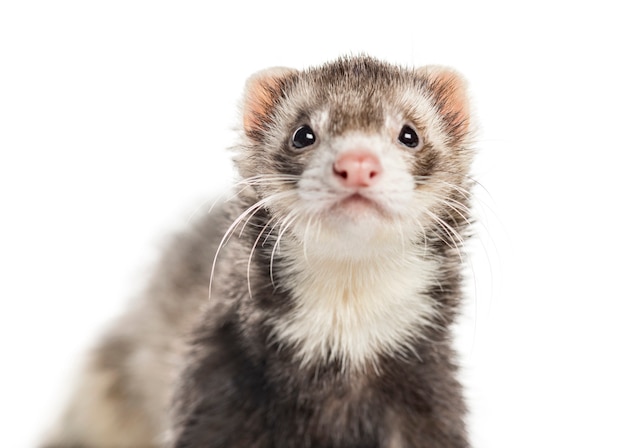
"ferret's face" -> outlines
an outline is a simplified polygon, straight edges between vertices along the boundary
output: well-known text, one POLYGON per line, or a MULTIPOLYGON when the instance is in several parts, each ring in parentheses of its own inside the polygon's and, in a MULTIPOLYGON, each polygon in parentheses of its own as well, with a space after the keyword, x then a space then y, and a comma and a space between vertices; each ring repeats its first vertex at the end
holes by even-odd
POLYGON ((468 147, 468 108, 462 80, 454 73, 444 69, 403 70, 368 59, 344 60, 305 72, 274 68, 250 79, 244 107, 244 128, 248 141, 237 160, 239 169, 280 225, 301 240, 321 243, 325 240, 339 246, 348 245, 353 254, 357 247, 383 246, 399 239, 413 240, 428 227, 439 224, 453 209, 464 217, 462 201, 455 199, 463 196, 471 157, 468 147))

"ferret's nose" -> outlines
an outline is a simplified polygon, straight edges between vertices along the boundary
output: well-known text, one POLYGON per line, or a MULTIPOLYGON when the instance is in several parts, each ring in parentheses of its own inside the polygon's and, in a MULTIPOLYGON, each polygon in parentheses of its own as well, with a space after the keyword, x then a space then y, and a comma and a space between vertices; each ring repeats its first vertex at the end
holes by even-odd
POLYGON ((333 172, 335 176, 343 186, 354 188, 363 187, 369 187, 377 182, 382 172, 382 167, 378 157, 367 151, 361 150, 356 150, 341 154, 334 163, 333 168, 333 172))

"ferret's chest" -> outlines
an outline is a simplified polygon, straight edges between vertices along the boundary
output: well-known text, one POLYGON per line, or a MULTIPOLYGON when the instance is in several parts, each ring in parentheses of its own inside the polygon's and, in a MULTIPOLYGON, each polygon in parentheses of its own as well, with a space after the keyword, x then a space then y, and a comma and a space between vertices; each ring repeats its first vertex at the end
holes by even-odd
POLYGON ((389 405, 383 400, 376 386, 369 381, 353 377, 349 379, 345 377, 338 381, 336 375, 329 375, 332 379, 325 378, 325 374, 321 373, 314 379, 302 379, 303 384, 298 380, 292 382, 288 378, 278 386, 277 395, 283 399, 273 400, 275 407, 275 418, 282 422, 281 431, 285 431, 276 442, 276 446, 292 446, 283 442, 289 439, 296 440, 299 446, 313 446, 336 447, 354 446, 378 448, 388 446, 388 442, 396 431, 396 425, 388 418, 390 414, 389 405), (293 390, 298 390, 297 399, 289 394, 293 390), (294 389, 294 383, 298 383, 294 389))
POLYGON ((412 391, 402 391, 402 384, 395 386, 395 391, 389 391, 389 384, 385 385, 386 377, 370 372, 363 374, 340 374, 320 371, 314 378, 287 379, 283 377, 283 381, 277 385, 281 399, 272 400, 275 404, 279 403, 275 416, 282 422, 281 429, 285 431, 284 440, 291 438, 297 442, 297 446, 345 447, 352 446, 378 448, 399 448, 406 447, 405 409, 399 396, 411 395, 412 391), (297 389, 297 398, 290 394, 297 389))

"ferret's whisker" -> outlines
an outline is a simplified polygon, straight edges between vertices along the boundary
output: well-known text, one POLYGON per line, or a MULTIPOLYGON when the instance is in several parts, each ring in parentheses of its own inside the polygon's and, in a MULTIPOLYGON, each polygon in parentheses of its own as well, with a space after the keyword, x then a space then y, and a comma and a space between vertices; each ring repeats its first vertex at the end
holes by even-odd
POLYGON ((312 214, 307 221, 307 223, 304 231, 303 240, 303 254, 306 262, 309 263, 309 261, 307 249, 307 243, 309 238, 309 234, 311 223, 313 218, 312 214))
POLYGON ((246 217, 250 213, 255 210, 259 209, 259 203, 264 201, 261 200, 251 206, 242 213, 233 221, 224 234, 217 248, 212 265, 209 283, 209 299, 210 301, 212 290, 212 286, 218 257, 222 249, 242 219, 246 217))
POLYGON ((273 275, 274 260, 277 249, 279 249, 280 241, 285 233, 289 227, 294 221, 298 217, 296 213, 292 210, 282 221, 280 225, 278 234, 271 253, 270 262, 270 277, 274 286, 273 275))
POLYGON ((224 195, 224 193, 221 194, 216 197, 218 198, 212 199, 214 200, 208 199, 204 200, 201 204, 196 207, 188 216, 186 220, 187 223, 189 223, 199 214, 200 210, 204 208, 209 202, 212 202, 211 206, 210 206, 208 211, 207 214, 211 212, 215 206, 220 200, 224 195))
MULTIPOLYGON (((283 184, 286 185, 295 184, 299 180, 298 176, 290 175, 258 175, 243 179, 242 179, 234 184, 231 188, 234 189, 240 186, 244 186, 234 193, 229 194, 231 195, 223 202, 228 202, 237 197, 248 187, 254 185, 261 185, 266 184, 276 186, 283 184)), ((207 203, 211 202, 211 205, 206 213, 210 214, 215 207, 230 192, 223 192, 214 199, 208 199, 204 201, 191 212, 187 218, 186 222, 191 222, 200 211, 205 207, 207 203)))
POLYGON ((209 285, 209 301, 211 296, 213 282, 217 260, 222 248, 227 244, 238 225, 250 214, 254 214, 260 209, 273 201, 280 200, 292 193, 290 192, 285 192, 281 193, 277 193, 262 199, 258 201, 241 213, 231 224, 223 236, 216 250, 211 270, 209 285))
POLYGON ((434 213, 429 210, 424 211, 438 224, 438 227, 446 233, 449 239, 449 243, 446 239, 440 237, 440 240, 450 247, 456 251, 460 261, 463 262, 463 257, 460 249, 457 243, 462 241, 462 239, 458 232, 442 219, 434 213))
POLYGON ((265 231, 272 221, 271 218, 260 231, 257 237, 252 246, 248 260, 247 269, 247 274, 248 292, 251 299, 252 297, 252 291, 250 277, 251 266, 254 252, 259 242, 265 231))
POLYGON ((456 191, 460 194, 466 199, 469 200, 472 196, 470 191, 467 189, 457 184, 446 181, 441 179, 437 179, 435 182, 450 188, 456 191))
POLYGON ((397 231, 400 236, 401 248, 401 252, 403 256, 406 254, 405 237, 404 231, 402 225, 402 223, 398 220, 394 220, 394 225, 397 229, 397 231))
POLYGON ((293 185, 297 183, 299 179, 297 176, 287 175, 258 175, 240 180, 235 186, 243 185, 246 186, 261 186, 268 185, 272 186, 289 185, 293 185))
POLYGON ((426 231, 420 219, 415 219, 415 221, 420 228, 421 230, 421 237, 423 240, 423 254, 421 255, 425 256, 428 252, 428 239, 426 231))

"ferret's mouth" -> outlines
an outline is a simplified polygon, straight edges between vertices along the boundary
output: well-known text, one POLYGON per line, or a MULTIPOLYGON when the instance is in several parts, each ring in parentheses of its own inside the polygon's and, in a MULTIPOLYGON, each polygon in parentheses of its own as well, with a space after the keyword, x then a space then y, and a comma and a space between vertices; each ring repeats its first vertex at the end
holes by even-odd
POLYGON ((383 206, 376 201, 357 192, 356 192, 342 199, 333 206, 333 211, 344 213, 355 218, 373 214, 383 217, 388 215, 383 206))

